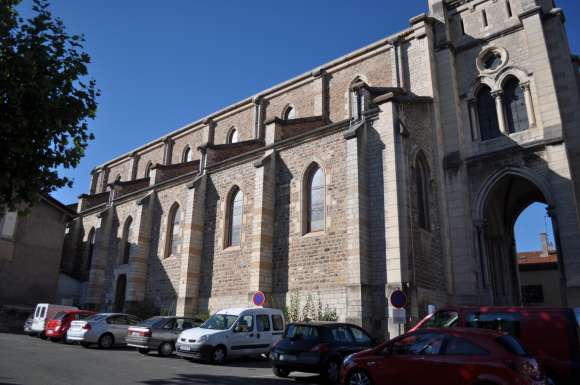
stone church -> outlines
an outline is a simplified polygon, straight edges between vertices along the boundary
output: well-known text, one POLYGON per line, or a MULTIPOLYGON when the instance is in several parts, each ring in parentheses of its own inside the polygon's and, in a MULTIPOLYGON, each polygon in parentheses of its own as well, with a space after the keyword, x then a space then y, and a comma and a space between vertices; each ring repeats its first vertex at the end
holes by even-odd
POLYGON ((413 323, 433 304, 521 304, 513 227, 517 216, 533 202, 545 203, 553 220, 563 304, 580 307, 580 147, 579 58, 570 52, 564 27, 565 15, 551 0, 429 0, 429 12, 411 18, 408 28, 198 120, 93 169, 89 193, 79 197, 78 217, 68 225, 62 267, 85 282, 80 303, 103 310, 126 310, 142 302, 168 313, 190 314, 227 307, 250 305, 253 292, 260 290, 267 294, 266 306, 287 307, 291 296, 311 297, 335 310, 340 319, 357 323, 377 333, 395 332, 388 296, 398 287, 408 294, 407 314, 413 323))

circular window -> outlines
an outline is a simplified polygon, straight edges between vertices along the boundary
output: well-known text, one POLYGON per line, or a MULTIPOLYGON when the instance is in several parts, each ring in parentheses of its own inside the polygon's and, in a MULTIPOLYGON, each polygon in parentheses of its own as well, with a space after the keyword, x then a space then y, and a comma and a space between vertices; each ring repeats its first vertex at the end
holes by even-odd
POLYGON ((478 57, 477 62, 477 66, 480 72, 486 73, 495 72, 506 64, 508 56, 506 49, 496 48, 488 48, 481 53, 478 57))

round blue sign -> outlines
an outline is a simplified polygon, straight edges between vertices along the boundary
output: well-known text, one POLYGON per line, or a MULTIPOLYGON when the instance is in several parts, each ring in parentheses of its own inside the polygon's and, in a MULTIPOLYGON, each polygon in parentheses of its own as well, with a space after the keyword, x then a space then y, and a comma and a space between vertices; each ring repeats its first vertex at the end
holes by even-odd
POLYGON ((264 293, 260 291, 258 291, 253 294, 253 301, 254 305, 258 306, 262 306, 264 303, 266 298, 265 297, 264 293))
POLYGON ((390 299, 391 305, 396 308, 403 308, 406 306, 407 302, 407 297, 405 293, 399 289, 397 289, 391 294, 390 299))

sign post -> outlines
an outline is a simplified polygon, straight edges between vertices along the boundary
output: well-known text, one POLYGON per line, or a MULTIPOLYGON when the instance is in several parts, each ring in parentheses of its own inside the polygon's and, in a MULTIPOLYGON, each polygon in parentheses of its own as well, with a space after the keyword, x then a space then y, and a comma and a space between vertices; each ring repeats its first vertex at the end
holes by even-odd
POLYGON ((393 322, 398 325, 398 332, 401 336, 401 325, 405 323, 406 319, 406 312, 405 307, 407 303, 407 297, 405 293, 400 289, 396 289, 396 290, 392 292, 390 298, 390 302, 393 307, 393 322))

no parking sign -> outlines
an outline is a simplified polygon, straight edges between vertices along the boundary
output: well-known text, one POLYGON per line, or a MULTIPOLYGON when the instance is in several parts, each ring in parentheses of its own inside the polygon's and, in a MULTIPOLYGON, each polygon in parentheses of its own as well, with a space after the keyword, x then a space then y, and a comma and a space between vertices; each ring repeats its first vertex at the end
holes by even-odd
POLYGON ((253 295, 252 300, 255 306, 262 307, 265 302, 265 298, 266 300, 264 293, 261 291, 256 291, 253 295))

